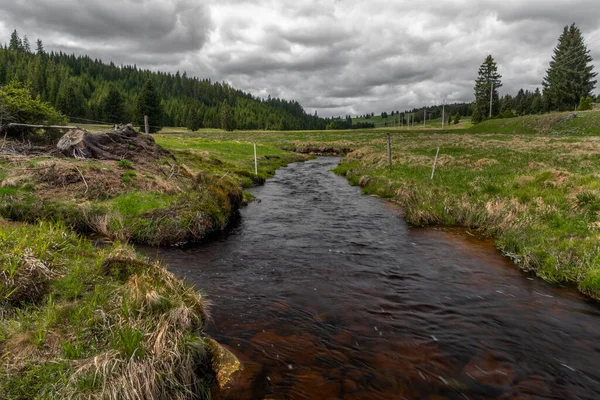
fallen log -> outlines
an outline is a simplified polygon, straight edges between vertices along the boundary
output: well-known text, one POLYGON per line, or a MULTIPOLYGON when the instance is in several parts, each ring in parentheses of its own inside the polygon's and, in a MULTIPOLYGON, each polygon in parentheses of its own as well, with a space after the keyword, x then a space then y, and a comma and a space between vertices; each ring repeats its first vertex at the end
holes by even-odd
POLYGON ((67 129, 71 130, 75 129, 79 129, 78 127, 74 126, 48 125, 42 125, 28 124, 14 123, 10 123, 9 122, 8 127, 25 127, 29 128, 50 129, 67 129))

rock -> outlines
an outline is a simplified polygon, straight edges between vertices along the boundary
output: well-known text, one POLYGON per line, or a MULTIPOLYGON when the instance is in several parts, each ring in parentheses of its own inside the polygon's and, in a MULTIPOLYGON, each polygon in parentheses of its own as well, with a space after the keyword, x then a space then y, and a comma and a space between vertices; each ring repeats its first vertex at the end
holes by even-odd
POLYGON ((212 368, 215 374, 218 391, 221 392, 227 391, 239 375, 242 370, 242 365, 236 356, 231 352, 214 340, 210 338, 206 338, 211 353, 212 361, 212 368))

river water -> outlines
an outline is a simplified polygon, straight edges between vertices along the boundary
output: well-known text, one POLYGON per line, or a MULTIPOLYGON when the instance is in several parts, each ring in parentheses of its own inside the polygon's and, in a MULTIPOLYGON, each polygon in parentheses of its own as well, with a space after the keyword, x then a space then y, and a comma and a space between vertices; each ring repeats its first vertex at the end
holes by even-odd
POLYGON ((242 209, 240 220, 223 236, 192 247, 153 250, 173 272, 194 284, 212 300, 212 321, 207 328, 209 334, 244 360, 248 388, 240 398, 341 399, 600 399, 600 309, 569 289, 555 287, 523 273, 498 253, 489 242, 443 230, 410 228, 404 221, 398 209, 379 199, 361 195, 359 190, 329 171, 339 162, 337 158, 321 158, 284 167, 265 186, 251 190, 261 201, 242 209))

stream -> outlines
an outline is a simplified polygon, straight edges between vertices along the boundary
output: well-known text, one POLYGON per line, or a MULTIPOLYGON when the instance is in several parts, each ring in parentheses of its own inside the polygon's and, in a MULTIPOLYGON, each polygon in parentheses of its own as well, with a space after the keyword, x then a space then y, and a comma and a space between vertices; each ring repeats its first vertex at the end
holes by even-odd
POLYGON ((497 252, 490 241, 482 241, 461 231, 409 228, 397 207, 378 198, 360 195, 360 190, 331 172, 340 159, 326 156, 280 169, 264 186, 250 190, 260 200, 241 210, 241 218, 224 234, 198 245, 178 248, 143 250, 149 255, 162 259, 171 271, 197 286, 212 302, 208 334, 234 352, 244 362, 248 387, 243 398, 307 399, 600 399, 600 308, 571 289, 554 286, 522 272, 497 252))

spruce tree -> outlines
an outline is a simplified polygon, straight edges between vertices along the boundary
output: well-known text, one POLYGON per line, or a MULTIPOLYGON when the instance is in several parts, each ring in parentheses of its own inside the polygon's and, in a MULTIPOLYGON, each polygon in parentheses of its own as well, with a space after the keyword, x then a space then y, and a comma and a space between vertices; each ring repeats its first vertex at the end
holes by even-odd
POLYGON ((9 50, 18 51, 22 49, 22 42, 18 35, 18 34, 17 30, 14 30, 11 35, 9 46, 9 50))
POLYGON ((580 29, 573 23, 571 26, 566 26, 560 36, 547 72, 543 80, 544 94, 548 102, 549 107, 553 110, 572 110, 577 107, 581 97, 587 97, 591 95, 596 83, 594 79, 597 74, 593 70, 592 59, 586 46, 580 29))
POLYGON ((42 41, 39 39, 38 38, 36 43, 37 45, 37 53, 38 55, 42 55, 45 54, 45 53, 42 41))
POLYGON ((72 79, 61 81, 57 96, 57 108, 69 117, 76 117, 81 115, 85 115, 87 104, 80 85, 72 79))
POLYGON ((31 46, 28 38, 27 35, 25 35, 23 41, 22 40, 23 49, 25 52, 30 53, 31 51, 31 46))
POLYGON ((119 90, 115 86, 111 86, 109 90, 108 94, 104 100, 102 109, 103 117, 104 121, 112 123, 124 123, 125 116, 123 98, 119 90))
POLYGON ((234 118, 233 111, 228 103, 225 100, 221 106, 220 112, 220 116, 221 128, 227 131, 233 131, 234 127, 234 118))
POLYGON ((161 100, 157 92, 151 79, 148 79, 142 89, 138 96, 136 108, 136 122, 140 125, 140 129, 144 131, 144 116, 149 116, 150 132, 155 133, 162 129, 162 122, 163 118, 162 115, 161 100))
POLYGON ((492 92, 493 105, 492 106, 492 116, 499 114, 499 99, 498 90, 502 85, 500 80, 501 76, 497 71, 497 67, 496 63, 491 55, 488 55, 482 64, 479 69, 478 76, 476 80, 474 89, 475 93, 475 102, 473 108, 473 113, 472 117, 473 123, 479 123, 489 116, 490 93, 492 92))

